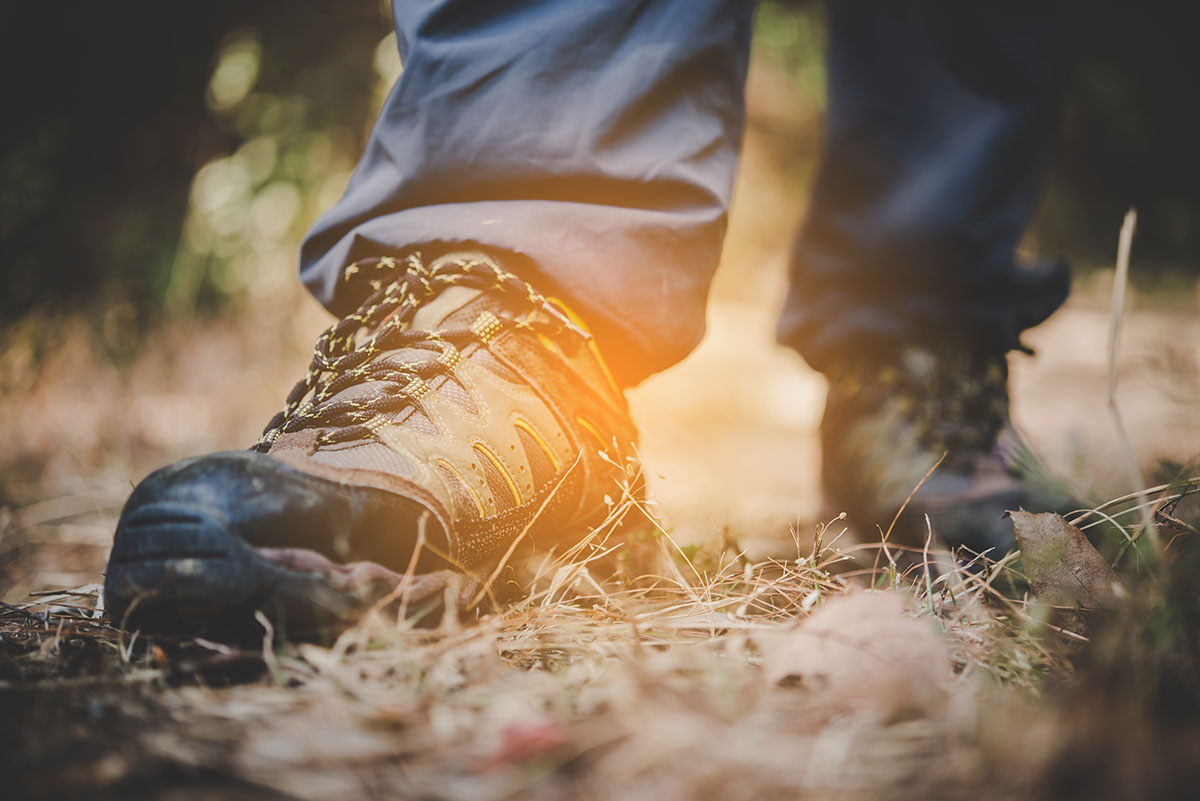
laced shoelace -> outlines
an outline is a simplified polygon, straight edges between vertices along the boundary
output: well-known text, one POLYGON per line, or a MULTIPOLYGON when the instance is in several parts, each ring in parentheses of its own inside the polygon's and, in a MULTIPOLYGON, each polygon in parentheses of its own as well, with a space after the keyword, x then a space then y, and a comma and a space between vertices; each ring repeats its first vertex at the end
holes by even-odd
POLYGON ((428 389, 427 380, 437 374, 451 372, 461 358, 460 348, 472 341, 484 341, 479 332, 466 326, 435 331, 410 328, 415 312, 449 287, 458 286, 478 289, 503 296, 511 309, 541 310, 547 314, 531 319, 529 315, 493 317, 494 334, 505 329, 522 328, 556 335, 566 328, 586 339, 591 337, 555 306, 523 280, 487 260, 468 258, 441 261, 426 267, 419 254, 411 254, 401 264, 389 257, 357 262, 346 268, 344 279, 365 280, 373 291, 358 309, 322 333, 306 375, 289 393, 283 409, 269 422, 253 451, 266 452, 280 435, 319 427, 318 444, 324 445, 367 438, 393 415, 416 403, 428 389), (348 388, 365 383, 375 383, 377 391, 367 398, 335 398, 348 388), (429 359, 407 360, 378 357, 398 350, 430 352, 429 359))

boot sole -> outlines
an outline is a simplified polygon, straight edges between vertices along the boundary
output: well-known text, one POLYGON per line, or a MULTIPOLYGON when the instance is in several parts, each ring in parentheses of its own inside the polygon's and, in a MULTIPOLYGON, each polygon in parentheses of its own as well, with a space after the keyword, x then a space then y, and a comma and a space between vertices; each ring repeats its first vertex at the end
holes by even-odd
POLYGON ((261 611, 271 621, 277 636, 289 639, 328 639, 347 627, 361 614, 364 605, 353 596, 332 587, 321 574, 291 571, 268 561, 226 527, 216 514, 191 503, 158 502, 142 506, 126 514, 120 522, 105 580, 105 599, 111 623, 130 630, 232 639, 261 638, 264 632, 254 613, 261 611))

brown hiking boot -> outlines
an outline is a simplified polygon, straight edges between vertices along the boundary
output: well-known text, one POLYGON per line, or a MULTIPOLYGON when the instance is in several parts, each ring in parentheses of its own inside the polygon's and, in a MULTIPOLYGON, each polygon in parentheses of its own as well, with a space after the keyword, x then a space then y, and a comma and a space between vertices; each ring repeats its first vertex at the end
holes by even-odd
POLYGON ((234 630, 261 609, 296 636, 343 627, 371 600, 393 589, 403 574, 463 573, 481 580, 512 550, 573 544, 605 518, 609 504, 638 478, 632 454, 635 432, 622 397, 585 330, 564 307, 544 297, 485 254, 460 252, 424 264, 418 256, 356 263, 347 269, 346 280, 366 282, 373 291, 357 310, 321 335, 311 367, 251 452, 216 453, 169 466, 149 476, 129 498, 118 525, 104 589, 113 622, 178 631, 234 630))
POLYGON ((1054 481, 1029 481, 1025 470, 1038 464, 1010 426, 1007 361, 1004 352, 984 353, 944 345, 939 350, 910 347, 889 364, 854 365, 832 376, 820 433, 824 460, 822 475, 828 513, 847 512, 847 519, 862 541, 876 540, 890 530, 890 543, 922 547, 932 529, 935 545, 966 549, 963 555, 985 554, 997 560, 1014 546, 1012 524, 1002 513, 1021 508, 1040 511, 1061 508, 1070 499, 1054 481))

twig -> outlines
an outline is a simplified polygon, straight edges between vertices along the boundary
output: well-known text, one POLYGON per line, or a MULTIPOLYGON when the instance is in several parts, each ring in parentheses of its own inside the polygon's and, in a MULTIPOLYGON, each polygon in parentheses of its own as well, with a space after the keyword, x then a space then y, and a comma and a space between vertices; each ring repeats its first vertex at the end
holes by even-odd
POLYGON ((535 512, 533 516, 510 545, 490 575, 486 578, 481 587, 469 604, 467 608, 472 608, 479 604, 484 597, 490 595, 493 584, 505 568, 517 548, 538 520, 543 512, 554 498, 571 473, 580 462, 582 458, 582 451, 577 457, 574 463, 563 473, 548 495, 535 512))
POLYGON ((286 680, 280 668, 280 664, 274 649, 274 626, 261 610, 256 610, 254 614, 255 619, 264 630, 261 651, 262 659, 274 683, 278 686, 286 686, 286 680))
MULTIPOLYGON (((1124 312, 1125 292, 1128 281, 1130 252, 1137 219, 1136 210, 1132 208, 1126 213, 1120 233, 1114 281, 1108 345, 1107 405, 1122 448, 1130 478, 1136 491, 1140 493, 1145 491, 1145 480, 1136 459, 1121 416, 1116 399, 1117 373, 1117 357, 1124 312)), ((1142 507, 1141 514, 1145 531, 1149 539, 1152 553, 1156 559, 1160 553, 1160 542, 1153 518, 1148 508, 1142 507)))
MULTIPOLYGON (((1067 516, 1067 522, 1079 527, 1086 518, 1095 511, 1102 510, 1119 504, 1138 499, 1145 495, 1163 491, 1174 487, 1185 486, 1200 481, 1200 476, 1194 476, 1189 478, 1174 481, 1147 488, 1143 491, 1132 492, 1123 496, 1109 500, 1092 509, 1078 510, 1067 516)), ((1128 510, 1124 510, 1116 514, 1123 514, 1128 510)))
MULTIPOLYGON (((893 572, 898 567, 888 548, 889 538, 896 524, 916 494, 939 467, 948 455, 948 451, 944 451, 941 456, 929 469, 909 493, 896 512, 886 531, 882 535, 882 552, 886 557, 893 572)), ((879 554, 878 551, 871 571, 877 572, 879 567, 879 554)))
POLYGON ((945 450, 939 459, 931 466, 920 480, 910 492, 896 513, 883 536, 883 540, 886 542, 890 536, 897 522, 915 495, 938 468, 947 457, 949 452, 945 450))
POLYGON ((924 545, 922 563, 923 572, 930 615, 936 615, 936 608, 934 602, 930 568, 930 546, 933 535, 931 520, 928 514, 924 514, 927 530, 927 534, 924 545))
POLYGON ((40 623, 45 623, 46 619, 34 613, 30 612, 24 607, 18 606, 2 601, 0 601, 0 606, 13 612, 15 612, 23 615, 30 620, 40 623))

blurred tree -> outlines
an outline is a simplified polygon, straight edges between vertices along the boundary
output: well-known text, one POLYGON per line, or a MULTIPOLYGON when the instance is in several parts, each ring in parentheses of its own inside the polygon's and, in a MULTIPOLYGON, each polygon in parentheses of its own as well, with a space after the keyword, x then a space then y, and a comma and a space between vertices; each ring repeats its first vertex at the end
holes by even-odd
POLYGON ((1200 50, 1196 46, 1190 6, 1170 0, 1144 0, 1138 3, 1107 1, 1069 4, 1076 48, 1058 155, 1036 229, 1042 248, 1067 255, 1078 263, 1111 264, 1123 213, 1132 204, 1139 209, 1135 275, 1183 270, 1193 275, 1200 273, 1200 105, 1196 101, 1196 84, 1200 76, 1200 50))
MULTIPOLYGON (((1171 0, 1144 0, 1136 4, 1122 0, 1045 0, 1047 5, 1056 4, 1067 17, 1068 40, 1061 45, 1072 50, 1070 77, 1064 102, 1061 139, 1040 210, 1031 227, 1039 250, 1048 256, 1065 256, 1079 269, 1111 265, 1122 218, 1131 205, 1139 207, 1135 280, 1152 279, 1167 273, 1199 275, 1200 269, 1200 103, 1196 103, 1196 84, 1200 77, 1200 55, 1189 5, 1171 0)), ((822 101, 813 80, 823 80, 822 60, 794 52, 796 47, 817 47, 811 32, 822 30, 822 0, 761 0, 756 46, 795 75, 797 88, 822 101)))
MULTIPOLYGON (((103 3, 67 0, 0 5, 0 60, 5 76, 5 124, 0 127, 0 328, 34 308, 119 310, 137 329, 163 311, 215 306, 239 292, 255 265, 286 257, 296 235, 336 194, 357 151, 389 65, 388 16, 378 0, 214 0, 199 5, 134 0, 103 3)), ((1169 0, 1147 0, 1138 4, 1106 0, 1071 5, 1078 52, 1064 120, 1063 144, 1035 230, 1041 250, 1069 255, 1078 264, 1109 262, 1122 212, 1130 204, 1139 205, 1139 276, 1155 266, 1200 272, 1200 107, 1192 100, 1200 59, 1182 6, 1169 0)), ((797 48, 819 49, 820 9, 813 1, 766 0, 758 44, 783 56, 807 102, 820 103, 820 60, 786 56, 797 48)))
MULTIPOLYGON (((0 327, 39 305, 53 310, 87 301, 127 304, 132 319, 146 321, 161 309, 172 281, 193 175, 213 157, 232 152, 265 126, 293 137, 345 129, 360 135, 368 119, 376 83, 375 50, 391 27, 378 0, 323 0, 301 4, 279 0, 215 0, 197 5, 138 0, 105 3, 71 0, 64 2, 5 3, 0 9, 0 64, 6 76, 4 123, 0 136, 0 327)), ((222 288, 206 272, 188 284, 183 304, 219 299, 222 288)), ((297 172, 294 160, 267 169, 297 172)))

